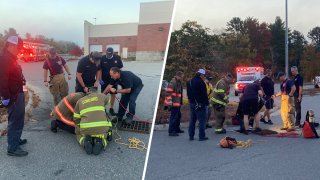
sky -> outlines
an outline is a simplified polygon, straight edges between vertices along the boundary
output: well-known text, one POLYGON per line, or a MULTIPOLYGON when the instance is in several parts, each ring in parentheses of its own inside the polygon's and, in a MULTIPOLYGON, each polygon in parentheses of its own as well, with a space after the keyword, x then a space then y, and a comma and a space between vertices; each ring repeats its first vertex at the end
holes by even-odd
POLYGON ((82 47, 84 39, 84 19, 94 24, 96 19, 96 24, 112 24, 134 22, 139 22, 139 14, 140 2, 162 1, 160 0, 90 0, 92 1, 86 0, 0 0, 0 33, 2 33, 10 28, 15 28, 18 34, 23 38, 27 32, 34 36, 35 35, 43 35, 49 38, 53 38, 57 40, 71 41, 76 43, 82 47))
MULTIPOLYGON (((211 29, 217 33, 221 32, 226 26, 227 22, 231 20, 234 17, 239 17, 243 20, 247 17, 255 17, 261 22, 273 23, 276 16, 280 16, 283 21, 285 20, 285 0, 179 0, 176 4, 176 8, 173 25, 174 30, 180 29, 181 25, 188 20, 196 21, 203 26, 211 29)), ((288 27, 294 30, 297 30, 303 33, 307 40, 307 33, 313 28, 320 25, 320 13, 319 9, 320 5, 320 0, 288 0, 288 27)))

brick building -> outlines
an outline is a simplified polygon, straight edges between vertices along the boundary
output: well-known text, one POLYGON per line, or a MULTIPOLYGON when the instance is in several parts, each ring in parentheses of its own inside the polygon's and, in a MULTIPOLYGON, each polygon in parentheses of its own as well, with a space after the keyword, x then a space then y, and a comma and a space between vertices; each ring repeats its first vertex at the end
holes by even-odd
POLYGON ((114 51, 120 55, 124 59, 139 60, 143 61, 145 60, 150 61, 163 60, 166 48, 170 26, 174 3, 174 1, 162 1, 160 2, 145 2, 140 4, 139 23, 108 24, 102 25, 94 25, 87 21, 84 22, 84 52, 87 54, 92 51, 98 51, 104 53, 108 47, 113 47, 114 51))

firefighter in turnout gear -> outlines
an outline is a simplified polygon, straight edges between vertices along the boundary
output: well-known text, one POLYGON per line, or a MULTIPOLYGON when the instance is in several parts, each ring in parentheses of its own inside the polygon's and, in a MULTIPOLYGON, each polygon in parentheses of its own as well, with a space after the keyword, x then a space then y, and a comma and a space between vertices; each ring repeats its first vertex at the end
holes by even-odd
POLYGON ((51 131, 56 133, 58 127, 63 130, 67 131, 74 134, 75 132, 75 124, 73 120, 73 117, 74 109, 78 100, 85 96, 85 93, 80 92, 78 93, 72 93, 69 95, 63 98, 59 103, 54 109, 51 114, 51 115, 56 119, 51 121, 51 131))
POLYGON ((182 97, 183 92, 182 81, 184 75, 182 71, 178 71, 175 76, 170 82, 168 86, 165 90, 166 91, 165 104, 165 109, 168 109, 171 113, 169 123, 169 128, 168 133, 169 131, 169 136, 176 136, 180 135, 177 133, 181 133, 185 132, 180 129, 181 109, 182 102, 183 96, 182 97))
POLYGON ((106 148, 107 144, 107 141, 111 141, 112 132, 111 127, 112 129, 112 123, 108 118, 105 111, 105 107, 107 104, 108 100, 107 96, 103 94, 97 93, 97 88, 89 88, 89 91, 87 95, 79 100, 76 105, 74 115, 73 115, 76 126, 75 127, 75 131, 77 139, 81 146, 83 146, 87 154, 92 154, 98 155, 102 149, 106 148))
POLYGON ((219 134, 223 134, 227 132, 226 131, 223 127, 223 126, 225 119, 225 108, 229 101, 228 102, 228 97, 230 89, 230 85, 233 81, 233 77, 229 72, 226 76, 217 82, 213 92, 213 97, 211 98, 211 102, 213 107, 215 120, 216 120, 215 127, 215 133, 219 134))

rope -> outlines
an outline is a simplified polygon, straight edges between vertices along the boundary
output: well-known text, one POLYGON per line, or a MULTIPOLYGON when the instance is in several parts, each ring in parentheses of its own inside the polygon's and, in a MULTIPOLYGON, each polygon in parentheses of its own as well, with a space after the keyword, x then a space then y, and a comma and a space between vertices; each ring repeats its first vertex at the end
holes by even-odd
POLYGON ((120 102, 119 98, 115 96, 116 100, 120 103, 119 104, 126 112, 127 113, 131 115, 132 115, 132 117, 142 122, 149 123, 149 121, 143 120, 137 116, 128 111, 126 107, 120 102))
POLYGON ((136 149, 142 151, 147 150, 148 148, 145 144, 144 142, 139 139, 135 137, 132 137, 128 138, 128 143, 126 143, 122 141, 121 142, 122 138, 118 132, 117 123, 118 125, 118 118, 113 129, 115 130, 115 134, 119 137, 115 139, 114 142, 118 144, 127 146, 130 149, 136 149))
POLYGON ((253 143, 254 142, 250 139, 246 140, 248 141, 237 141, 236 148, 244 149, 250 147, 253 143))

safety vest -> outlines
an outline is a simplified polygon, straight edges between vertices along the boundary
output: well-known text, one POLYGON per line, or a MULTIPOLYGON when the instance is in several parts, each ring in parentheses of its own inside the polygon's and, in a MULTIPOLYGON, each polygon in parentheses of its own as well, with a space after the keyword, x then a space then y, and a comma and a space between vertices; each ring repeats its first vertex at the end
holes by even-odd
POLYGON ((182 104, 182 95, 183 91, 182 84, 181 82, 176 80, 176 78, 173 78, 170 82, 168 86, 165 90, 166 94, 165 100, 164 102, 166 106, 180 107, 182 104))
POLYGON ((76 106, 77 101, 81 98, 85 96, 85 94, 81 92, 79 93, 72 93, 62 99, 57 106, 55 106, 53 113, 54 117, 57 119, 70 126, 75 126, 75 124, 73 120, 74 107, 76 106))
POLYGON ((74 120, 77 125, 77 128, 76 133, 77 133, 81 135, 100 135, 104 134, 106 135, 108 131, 112 126, 112 124, 107 117, 105 110, 105 106, 107 105, 108 101, 108 99, 106 95, 98 93, 92 93, 80 99, 77 103, 74 111, 75 111, 73 115, 74 120))
POLYGON ((213 91, 213 95, 211 99, 213 105, 214 104, 219 104, 225 106, 227 106, 226 105, 228 101, 228 96, 230 87, 229 86, 227 82, 223 79, 222 79, 217 82, 216 86, 213 91))

